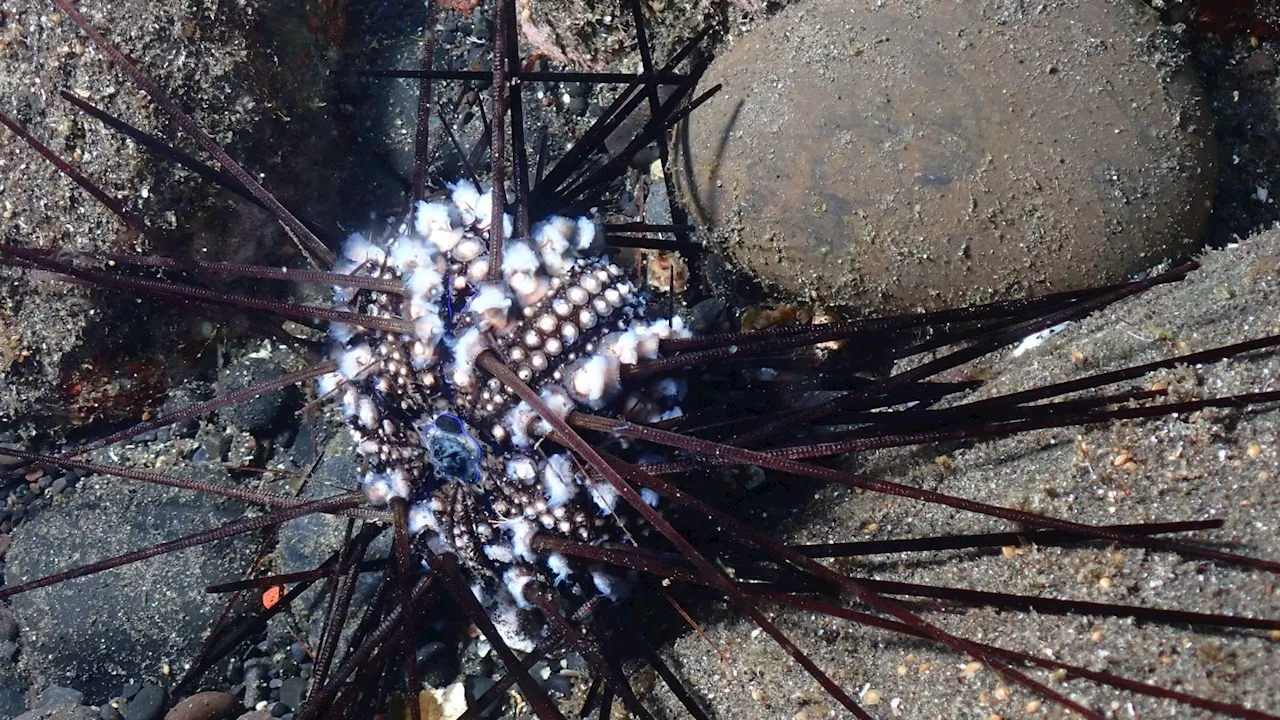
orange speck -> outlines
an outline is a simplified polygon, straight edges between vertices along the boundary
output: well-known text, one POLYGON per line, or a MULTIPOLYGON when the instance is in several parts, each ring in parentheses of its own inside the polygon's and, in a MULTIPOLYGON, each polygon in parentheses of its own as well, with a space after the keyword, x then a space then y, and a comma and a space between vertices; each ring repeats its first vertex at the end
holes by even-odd
POLYGON ((265 609, 269 610, 279 603, 284 593, 284 587, 281 585, 276 585, 268 588, 262 595, 262 603, 265 609))

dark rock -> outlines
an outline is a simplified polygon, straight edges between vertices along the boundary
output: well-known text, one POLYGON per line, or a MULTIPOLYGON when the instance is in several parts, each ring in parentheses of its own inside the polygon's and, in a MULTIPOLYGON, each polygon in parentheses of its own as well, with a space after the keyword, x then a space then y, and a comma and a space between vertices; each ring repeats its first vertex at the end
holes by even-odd
POLYGON ((309 423, 305 423, 298 428, 290 449, 290 459, 299 467, 305 467, 314 462, 316 455, 316 445, 315 428, 309 423))
POLYGON ((201 434, 200 441, 201 447, 191 459, 196 462, 209 462, 218 463, 226 460, 232 444, 232 439, 228 434, 209 428, 201 434))
POLYGON ((124 715, 125 720, 158 720, 164 715, 168 697, 165 689, 157 685, 147 684, 128 702, 124 715))
POLYGON ((817 0, 789 7, 747 35, 713 63, 701 83, 724 87, 688 120, 687 153, 675 163, 686 204, 726 255, 749 274, 793 297, 881 311, 944 307, 1108 284, 1192 249, 1203 233, 1216 183, 1212 125, 1194 73, 1182 64, 1176 38, 1162 34, 1155 13, 1141 3, 1060 0, 988 14, 981 4, 907 0, 817 0))
MULTIPOLYGON (((483 675, 468 675, 464 682, 465 695, 469 707, 475 704, 475 701, 495 684, 493 678, 483 675)), ((494 718, 500 715, 506 703, 504 696, 488 708, 480 715, 484 718, 494 718)))
POLYGON ((252 711, 247 713, 242 714, 237 720, 273 720, 273 716, 269 712, 263 711, 252 711))
POLYGON ((233 658, 228 664, 225 676, 228 681, 233 684, 239 683, 243 680, 244 674, 244 667, 242 662, 238 659, 233 658))
POLYGON ((100 716, 97 712, 88 707, 76 705, 56 705, 58 706, 38 708, 14 717, 14 720, 99 720, 100 716))
POLYGON ((11 640, 17 640, 19 628, 17 623, 8 609, 0 609, 0 639, 11 640))
MULTIPOLYGON (((24 649, 19 664, 37 685, 74 683, 94 704, 116 695, 124 679, 152 677, 165 661, 178 668, 194 656, 213 617, 221 607, 222 599, 202 592, 202 588, 242 571, 251 560, 255 538, 249 535, 184 550, 180 562, 141 562, 12 598, 12 612, 20 627, 24 649)), ((81 491, 70 496, 58 512, 44 512, 15 532, 5 571, 5 583, 10 586, 76 565, 121 554, 241 519, 244 510, 238 505, 187 491, 94 478, 82 482, 81 491)), ((185 469, 186 476, 212 482, 227 482, 222 471, 204 467, 185 469)))
POLYGON ((99 707, 99 714, 102 720, 123 720, 123 717, 120 713, 114 706, 109 704, 99 707))
MULTIPOLYGON (((160 416, 169 415, 201 402, 207 399, 207 395, 202 384, 191 383, 173 388, 167 396, 160 410, 160 416)), ((161 435, 173 438, 188 438, 193 437, 197 434, 199 427, 199 421, 195 418, 189 418, 168 426, 160 430, 161 435)))
POLYGON ((84 700, 84 693, 79 690, 71 688, 59 686, 50 686, 41 693, 37 707, 51 707, 57 705, 80 705, 84 700))
POLYGON ((569 697, 573 692, 573 681, 567 676, 558 673, 554 673, 540 684, 548 691, 562 697, 569 697))
POLYGON ((248 706, 255 706, 262 698, 263 682, 266 678, 267 672, 263 665, 246 663, 244 675, 244 688, 243 705, 248 706))
POLYGON ((222 720, 237 716, 242 709, 238 699, 233 695, 223 692, 206 691, 198 693, 184 700, 176 705, 165 714, 165 720, 222 720))
POLYGON ((437 641, 425 643, 419 650, 417 655, 420 672, 424 681, 432 687, 445 687, 454 681, 460 671, 459 659, 456 652, 443 642, 437 641))
POLYGON ((1259 49, 1251 53, 1245 62, 1246 68, 1249 74, 1261 77, 1272 77, 1276 75, 1277 65, 1275 58, 1272 54, 1264 50, 1259 49))
MULTIPOLYGON (((259 435, 271 429, 286 407, 295 405, 298 397, 296 389, 287 388, 242 401, 219 411, 220 417, 226 422, 252 434, 259 435)), ((246 356, 225 369, 216 386, 216 396, 221 397, 285 374, 285 369, 275 360, 253 356, 246 356)))
POLYGON ((302 709, 308 685, 306 681, 299 677, 286 679, 282 684, 280 690, 280 701, 287 706, 290 710, 297 711, 302 709))
MULTIPOLYGON (((291 572, 313 569, 326 560, 336 547, 341 545, 346 522, 334 517, 317 514, 303 517, 282 526, 279 531, 277 552, 280 559, 280 572, 291 572)), ((345 487, 360 471, 352 444, 340 433, 319 451, 320 461, 302 493, 303 499, 312 500, 331 494, 334 487, 345 487)), ((323 595, 315 587, 300 596, 293 606, 296 613, 305 616, 323 600, 323 595)), ((293 640, 281 638, 285 643, 293 640)), ((306 617, 301 617, 305 624, 306 617)))
POLYGON ((121 697, 127 701, 131 699, 141 691, 143 687, 143 684, 138 682, 126 682, 121 689, 121 697))
POLYGON ((20 678, 14 676, 13 665, 0 668, 0 689, 0 717, 14 717, 22 713, 25 708, 25 696, 28 689, 27 684, 20 678))

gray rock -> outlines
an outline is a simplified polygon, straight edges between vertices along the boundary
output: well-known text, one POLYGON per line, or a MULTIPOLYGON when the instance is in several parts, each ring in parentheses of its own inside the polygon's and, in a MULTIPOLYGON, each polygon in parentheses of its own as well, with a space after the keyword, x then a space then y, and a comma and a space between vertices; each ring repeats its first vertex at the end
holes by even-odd
POLYGON ((1029 6, 1011 3, 989 11, 986 5, 915 0, 882 4, 874 0, 818 0, 792 6, 744 37, 714 62, 701 83, 724 88, 690 117, 676 176, 692 214, 713 230, 713 243, 748 274, 792 297, 885 312, 944 307, 1107 284, 1192 250, 1204 231, 1216 184, 1215 149, 1206 101, 1172 34, 1162 34, 1156 14, 1142 3, 1053 0, 1029 6))
POLYGON ((284 703, 290 710, 297 711, 302 709, 308 685, 307 681, 299 677, 293 677, 283 681, 279 694, 280 702, 284 703))
MULTIPOLYGON (((270 430, 285 408, 296 404, 298 396, 296 389, 286 388, 237 403, 219 411, 220 417, 226 422, 255 435, 260 435, 270 430)), ((285 369, 273 359, 253 356, 246 356, 225 369, 216 386, 216 396, 221 397, 285 374, 285 369)))
MULTIPOLYGON (((25 645, 20 664, 37 685, 75 683, 91 702, 99 703, 115 695, 124 679, 157 677, 165 663, 178 668, 193 657, 223 598, 201 592, 204 586, 239 574, 250 563, 252 538, 234 538, 185 550, 179 555, 155 558, 16 596, 11 606, 25 645)), ((5 570, 6 585, 11 586, 59 571, 219 526, 242 517, 243 507, 186 491, 134 484, 123 480, 94 477, 81 481, 81 491, 69 497, 58 512, 43 512, 15 531, 5 570)), ((188 468, 189 477, 226 482, 225 473, 207 468, 188 468)))
POLYGON ((0 681, 0 717, 14 717, 22 713, 25 708, 25 696, 27 689, 26 683, 17 678, 11 677, 6 677, 0 681))
POLYGON ((17 623, 10 612, 6 609, 0 609, 0 639, 11 640, 16 640, 18 636, 19 630, 17 623))
POLYGON ((84 699, 84 693, 79 690, 67 687, 57 686, 50 686, 41 693, 37 707, 51 707, 57 705, 80 705, 84 699))
POLYGON ((17 716, 13 720, 99 720, 100 716, 97 712, 88 707, 75 705, 58 705, 53 707, 35 709, 17 716))
POLYGON ((125 720, 159 720, 164 714, 168 696, 165 689, 157 685, 147 684, 128 702, 124 715, 125 720))

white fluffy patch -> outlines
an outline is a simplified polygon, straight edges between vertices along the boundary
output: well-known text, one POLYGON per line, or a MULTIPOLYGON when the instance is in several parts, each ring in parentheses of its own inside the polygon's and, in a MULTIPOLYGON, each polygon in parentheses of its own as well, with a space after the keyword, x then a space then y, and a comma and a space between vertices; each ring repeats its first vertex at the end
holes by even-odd
POLYGON ((466 234, 463 229, 454 229, 446 228, 432 231, 429 240, 440 252, 447 253, 456 247, 466 234))
POLYGON ((522 455, 517 455, 508 460, 506 464, 506 477, 511 480, 527 485, 533 484, 537 478, 537 466, 533 459, 522 455))
POLYGON ((329 337, 339 344, 345 346, 354 336, 357 330, 354 326, 342 323, 333 322, 328 325, 328 333, 329 337))
POLYGON ((418 318, 414 323, 414 336, 420 341, 430 346, 434 346, 444 334, 444 323, 437 313, 428 313, 418 318))
POLYGON ((651 385, 651 391, 656 395, 661 398, 677 402, 684 399, 688 389, 688 382, 683 378, 666 377, 659 380, 651 385))
POLYGON ((410 534, 416 535, 426 530, 438 532, 439 528, 438 520, 430 508, 429 503, 423 502, 410 505, 407 521, 407 528, 410 534))
POLYGON ((432 263, 416 266, 405 279, 405 287, 410 296, 414 298, 419 298, 429 301, 434 301, 442 293, 444 286, 444 279, 432 263))
POLYGON ((577 250, 584 252, 590 249, 594 243, 596 238, 596 226, 594 222, 588 218, 580 216, 577 220, 577 250))
POLYGON ((659 341, 670 339, 684 339, 692 336, 692 332, 687 328, 683 319, 677 315, 669 319, 658 319, 647 325, 637 324, 634 329, 638 335, 639 341, 637 349, 639 356, 648 359, 656 359, 659 355, 659 341))
POLYGON ((528 562, 533 562, 537 559, 531 545, 531 541, 537 531, 537 527, 534 523, 518 518, 501 522, 500 525, 511 535, 512 547, 514 554, 528 562))
POLYGON ((397 238, 391 246, 390 263, 403 273, 419 268, 433 266, 435 257, 435 251, 421 240, 402 236, 397 238))
POLYGON ((629 593, 629 587, 620 579, 599 568, 591 568, 590 574, 596 589, 603 595, 615 602, 619 602, 625 599, 629 593))
POLYGON ((419 201, 416 205, 416 210, 414 218, 414 228, 417 234, 424 238, 431 237, 436 230, 451 230, 454 225, 454 217, 457 211, 449 204, 441 202, 431 202, 419 201))
POLYGON ((486 283, 480 287, 467 304, 467 309, 477 316, 477 321, 482 329, 504 329, 508 323, 508 317, 513 301, 504 287, 496 283, 486 283))
POLYGON ((538 272, 540 268, 540 262, 538 256, 528 244, 522 241, 509 241, 504 245, 502 260, 502 273, 508 284, 518 295, 529 295, 537 290, 538 272))
POLYGON ((600 409, 621 390, 619 359, 612 355, 596 354, 575 362, 568 371, 564 384, 576 400, 593 409, 600 409))
POLYGON ((616 358, 621 363, 625 365, 633 365, 638 362, 640 354, 641 333, 646 332, 645 327, 641 326, 622 332, 610 333, 601 340, 601 349, 606 353, 616 358))
POLYGON ((661 498, 657 492, 649 488, 641 488, 639 493, 644 502, 650 506, 655 508, 659 505, 661 498))
POLYGON ((487 545, 482 548, 484 553, 491 561, 502 564, 510 564, 515 562, 515 557, 510 548, 505 546, 495 545, 487 545))
POLYGON ((551 218, 539 225, 534 231, 534 238, 547 273, 553 276, 563 276, 572 268, 576 254, 564 232, 560 228, 561 223, 555 222, 564 218, 551 218))
POLYGON ((451 198, 463 225, 471 225, 476 222, 477 209, 480 198, 480 193, 477 187, 469 181, 463 180, 449 186, 451 190, 451 198))
POLYGON ((649 325, 638 324, 634 329, 637 337, 636 350, 637 355, 646 359, 655 359, 659 353, 660 342, 664 337, 669 328, 665 320, 661 320, 649 325))
POLYGON ((561 507, 570 501, 576 493, 578 488, 571 458, 566 453, 549 456, 547 463, 542 472, 543 487, 548 500, 548 507, 553 508, 561 507))
POLYGON ((443 321, 435 314, 428 314, 416 319, 414 326, 415 341, 410 345, 410 360, 413 367, 417 370, 423 370, 436 362, 436 350, 440 339, 444 331, 443 321))
MULTIPOLYGON (((553 413, 562 420, 571 412, 576 409, 576 405, 565 389, 557 385, 552 385, 543 389, 539 396, 548 405, 553 413)), ((540 417, 535 422, 533 428, 534 434, 540 437, 551 433, 552 429, 546 421, 540 417)))
POLYGON ((551 570, 554 575, 553 585, 558 585, 567 580, 572 573, 572 568, 566 558, 559 553, 551 553, 546 560, 547 567, 551 570))
POLYGON ((361 488, 369 502, 376 506, 386 506, 394 497, 405 497, 405 494, 398 494, 397 490, 402 489, 390 474, 369 472, 361 479, 361 488))
POLYGON ((317 380, 317 395, 323 398, 330 395, 335 392, 341 386, 343 379, 340 374, 333 372, 320 376, 317 380))
POLYGON ((343 256, 358 265, 379 265, 387 258, 384 250, 370 241, 367 237, 360 233, 354 233, 348 237, 343 246, 343 256))
POLYGON ((528 449, 534 444, 533 425, 538 418, 537 414, 528 403, 521 401, 506 414, 505 425, 509 431, 513 445, 522 449, 528 449))
POLYGON ((487 341, 478 328, 471 328, 458 339, 454 349, 454 364, 452 374, 454 384, 465 390, 471 390, 476 384, 475 363, 476 359, 487 347, 487 341))
POLYGON ((503 572, 503 580, 508 591, 520 609, 529 609, 533 606, 525 599, 525 588, 535 579, 526 567, 513 567, 503 572))
POLYGON ((536 646, 533 639, 528 635, 520 618, 519 612, 514 603, 507 601, 498 603, 491 613, 492 620, 504 642, 512 649, 524 653, 532 652, 536 646))
POLYGON ((381 417, 377 407, 372 398, 367 396, 361 396, 358 401, 357 406, 357 418, 360 425, 367 429, 375 429, 379 424, 381 417))
POLYGON ((347 386, 342 398, 342 413, 344 420, 349 421, 356 417, 359 396, 354 388, 347 386))
POLYGON ((376 365, 372 349, 366 344, 361 344, 344 350, 338 360, 338 372, 349 381, 357 379, 361 377, 376 365))
POLYGON ((609 514, 613 512, 618 502, 618 491, 610 484, 606 481, 600 481, 590 485, 590 496, 599 509, 601 515, 609 514))
POLYGON ((474 237, 464 237, 462 241, 458 243, 452 252, 452 256, 456 261, 467 263, 479 257, 486 249, 485 243, 478 238, 474 237))
POLYGON ((493 190, 489 189, 480 194, 476 201, 473 211, 475 218, 475 224, 478 229, 487 229, 492 215, 493 197, 493 190))

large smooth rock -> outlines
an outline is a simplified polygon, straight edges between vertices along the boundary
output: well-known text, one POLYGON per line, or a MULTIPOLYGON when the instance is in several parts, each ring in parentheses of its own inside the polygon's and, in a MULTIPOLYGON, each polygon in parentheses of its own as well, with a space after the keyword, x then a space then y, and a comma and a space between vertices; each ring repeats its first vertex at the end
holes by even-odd
MULTIPOLYGON (((39 685, 74 685, 92 703, 102 703, 117 693, 122 682, 160 679, 165 665, 179 672, 190 662, 226 598, 202 592, 205 586, 241 576, 252 560, 258 535, 247 535, 206 544, 17 595, 9 601, 21 628, 21 669, 39 685)), ((6 585, 10 586, 203 531, 243 518, 243 506, 198 493, 94 476, 82 481, 78 492, 16 529, 4 572, 6 585)), ((215 482, 228 482, 223 472, 197 468, 187 471, 189 477, 215 482)))
POLYGON ((681 143, 679 180, 689 205, 728 257, 757 278, 791 295, 883 311, 945 306, 1108 283, 1194 248, 1202 232, 1215 188, 1215 148, 1197 83, 1149 8, 1133 0, 1048 0, 1039 3, 939 1, 813 0, 790 7, 716 60, 702 81, 704 88, 720 82, 722 91, 692 115, 681 143))

